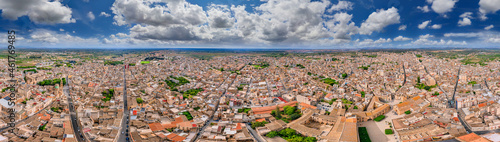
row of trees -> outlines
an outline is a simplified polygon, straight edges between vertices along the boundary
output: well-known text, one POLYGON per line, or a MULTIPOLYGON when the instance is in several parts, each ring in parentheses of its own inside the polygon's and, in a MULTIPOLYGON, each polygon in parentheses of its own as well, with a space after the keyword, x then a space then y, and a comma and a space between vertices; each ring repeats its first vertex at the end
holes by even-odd
POLYGON ((37 83, 37 84, 41 86, 50 85, 60 84, 62 80, 63 84, 66 84, 66 79, 64 78, 61 79, 57 78, 56 79, 50 80, 44 80, 37 83))
POLYGON ((272 131, 265 135, 268 137, 272 138, 278 136, 282 137, 282 138, 287 140, 289 142, 315 142, 318 140, 314 137, 305 137, 297 133, 296 130, 290 128, 286 128, 278 132, 279 131, 272 131))
POLYGON ((106 61, 105 60, 104 65, 116 65, 123 64, 123 62, 121 61, 106 61))

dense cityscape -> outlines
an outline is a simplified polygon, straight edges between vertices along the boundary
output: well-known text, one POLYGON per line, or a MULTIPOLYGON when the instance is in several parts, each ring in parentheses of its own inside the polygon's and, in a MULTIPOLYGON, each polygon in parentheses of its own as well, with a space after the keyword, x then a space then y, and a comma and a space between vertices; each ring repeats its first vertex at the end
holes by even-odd
POLYGON ((189 142, 223 141, 244 142, 250 141, 267 142, 304 141, 339 142, 396 141, 400 142, 419 141, 499 141, 500 119, 500 57, 497 51, 440 50, 436 51, 417 50, 400 52, 385 51, 371 52, 329 52, 313 51, 298 54, 293 51, 242 53, 206 53, 202 51, 195 53, 171 50, 148 51, 125 53, 98 53, 68 50, 55 52, 27 51, 19 53, 15 75, 18 85, 16 91, 9 88, 6 59, 2 64, 2 90, 1 109, 15 108, 15 127, 8 127, 8 113, 2 111, 0 141, 38 141, 47 142, 62 141, 66 142, 87 141, 91 142, 160 141, 189 142), (15 106, 8 105, 10 92, 16 92, 15 106))

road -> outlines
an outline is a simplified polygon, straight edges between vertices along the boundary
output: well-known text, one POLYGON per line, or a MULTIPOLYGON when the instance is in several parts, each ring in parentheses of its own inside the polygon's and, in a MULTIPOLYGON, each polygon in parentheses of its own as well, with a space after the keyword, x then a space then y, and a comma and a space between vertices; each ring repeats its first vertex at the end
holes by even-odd
POLYGON ((128 137, 129 137, 128 132, 129 131, 128 129, 129 115, 130 111, 128 110, 127 101, 127 91, 126 85, 127 87, 126 78, 126 69, 124 65, 123 72, 123 103, 124 101, 123 108, 123 116, 120 129, 118 133, 119 136, 118 137, 115 141, 120 142, 126 142, 130 141, 128 137))
POLYGON ((266 142, 266 141, 262 139, 262 137, 253 129, 251 127, 248 123, 245 123, 246 127, 254 138, 259 142, 266 142))
POLYGON ((455 96, 458 84, 460 72, 461 70, 461 65, 459 65, 459 70, 458 70, 456 82, 455 87, 454 89, 452 98, 449 101, 449 103, 451 107, 456 109, 458 113, 459 113, 459 117, 458 117, 461 123, 464 127, 468 133, 472 133, 472 131, 468 126, 463 120, 461 116, 460 115, 461 115, 457 107, 455 107, 455 96))
POLYGON ((454 104, 455 104, 455 96, 458 84, 460 72, 461 70, 461 65, 459 65, 459 70, 458 70, 456 82, 452 97, 449 101, 449 105, 450 104, 452 108, 456 108, 454 104))
MULTIPOLYGON (((404 86, 406 82, 406 73, 404 64, 402 65, 404 78, 403 83, 401 86, 404 86)), ((402 87, 398 87, 395 92, 399 92, 397 91, 402 87)))
MULTIPOLYGON (((213 119, 215 112, 217 112, 219 104, 221 98, 225 93, 227 90, 227 88, 225 88, 223 93, 219 96, 217 101, 216 104, 215 109, 213 113, 208 121, 207 120, 204 126, 203 126, 197 134, 195 138, 194 137, 193 141, 196 141, 200 135, 202 132, 203 134, 204 129, 213 121, 213 119)), ((231 75, 228 75, 224 80, 217 88, 220 88, 229 77, 231 75)), ((228 86, 228 87, 232 85, 233 82, 234 84, 235 79, 233 79, 233 81, 228 86)))
POLYGON ((488 92, 492 91, 489 89, 489 88, 486 77, 484 80, 485 86, 488 92))
POLYGON ((66 75, 66 85, 64 85, 63 90, 67 97, 68 102, 69 104, 70 116, 71 122, 76 139, 80 142, 85 141, 85 138, 81 131, 80 125, 79 124, 79 120, 76 115, 77 114, 74 108, 73 101, 71 96, 69 92, 69 87, 70 81, 68 77, 66 75))

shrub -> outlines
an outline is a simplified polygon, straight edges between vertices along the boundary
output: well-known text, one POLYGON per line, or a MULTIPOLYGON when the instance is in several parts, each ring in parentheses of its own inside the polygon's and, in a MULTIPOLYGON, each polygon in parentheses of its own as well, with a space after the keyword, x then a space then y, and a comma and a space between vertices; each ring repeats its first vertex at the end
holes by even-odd
POLYGON ((394 134, 392 129, 385 129, 385 134, 387 135, 394 134))
POLYGON ((379 116, 375 118, 374 117, 374 121, 375 121, 379 122, 385 118, 385 115, 381 115, 379 116))
POLYGON ((136 98, 137 103, 141 104, 142 102, 143 104, 143 99, 141 98, 136 98))
POLYGON ((411 111, 409 110, 404 112, 406 114, 411 114, 411 111))
POLYGON ((190 113, 189 111, 184 111, 186 112, 182 112, 182 115, 185 115, 188 120, 192 120, 193 118, 193 117, 190 113))

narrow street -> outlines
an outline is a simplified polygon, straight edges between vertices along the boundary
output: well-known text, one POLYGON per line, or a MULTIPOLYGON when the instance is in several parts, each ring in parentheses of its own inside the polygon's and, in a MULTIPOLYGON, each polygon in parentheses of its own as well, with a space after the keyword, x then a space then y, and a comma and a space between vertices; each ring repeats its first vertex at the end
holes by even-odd
POLYGON ((245 123, 246 127, 254 138, 259 142, 265 142, 265 139, 264 141, 260 135, 258 135, 258 134, 255 130, 250 127, 252 126, 247 123, 245 123))
POLYGON ((64 93, 67 97, 68 103, 69 103, 70 117, 72 126, 76 139, 80 142, 85 141, 85 138, 81 130, 79 123, 79 119, 78 119, 76 114, 77 114, 75 110, 74 111, 74 106, 72 98, 70 93, 69 92, 69 87, 70 81, 68 77, 66 77, 66 84, 63 88, 64 93))
POLYGON ((118 132, 118 136, 119 134, 117 141, 120 142, 126 142, 130 141, 129 138, 128 134, 129 130, 128 129, 129 119, 129 115, 130 111, 128 110, 127 101, 127 93, 126 73, 126 69, 127 69, 124 65, 123 72, 123 103, 124 101, 123 110, 123 116, 122 118, 120 130, 118 132))
MULTIPOLYGON (((206 127, 210 125, 210 124, 213 120, 214 114, 217 112, 219 104, 221 98, 225 93, 227 91, 227 87, 226 90, 225 88, 223 92, 218 98, 216 104, 215 109, 213 113, 210 118, 200 130, 196 136, 193 140, 194 141, 196 141, 200 135, 201 134, 203 133, 206 127)), ((220 88, 229 77, 229 74, 221 83, 217 88, 220 88)), ((234 79, 231 84, 228 85, 231 86, 235 79, 234 79)))

